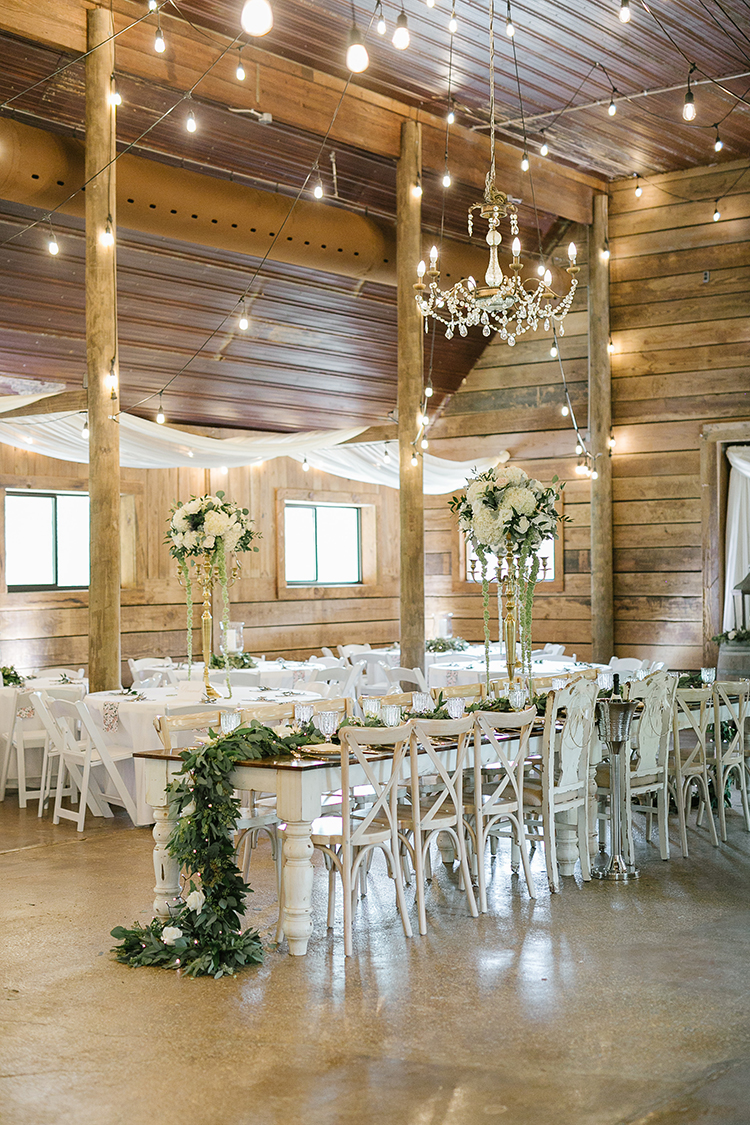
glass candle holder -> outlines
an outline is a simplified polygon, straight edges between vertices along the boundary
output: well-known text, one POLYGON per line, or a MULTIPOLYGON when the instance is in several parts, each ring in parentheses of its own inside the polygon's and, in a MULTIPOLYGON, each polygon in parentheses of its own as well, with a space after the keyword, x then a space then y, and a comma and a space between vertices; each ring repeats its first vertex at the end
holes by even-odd
POLYGON ((365 697, 361 701, 362 708, 365 718, 379 718, 381 714, 381 701, 377 698, 369 698, 365 697))
POLYGON ((237 710, 222 710, 220 716, 220 727, 222 735, 227 735, 239 727, 241 723, 241 713, 237 710))
POLYGON ((398 726, 401 722, 401 706, 394 704, 384 704, 382 708, 382 718, 386 726, 391 727, 398 726))
POLYGON ((434 710, 434 705, 431 694, 427 692, 414 692, 412 698, 412 710, 418 713, 423 714, 428 713, 434 710))
POLYGON ((314 707, 310 704, 295 703, 294 708, 294 717, 295 723, 299 726, 306 724, 312 720, 314 713, 314 707))
POLYGON ((701 667, 701 680, 703 684, 707 685, 714 684, 716 677, 716 667, 701 667))
POLYGON ((229 621, 226 630, 223 622, 220 622, 220 648, 223 653, 235 655, 243 653, 244 649, 244 622, 240 621, 229 621))
POLYGON ((523 709, 526 701, 526 688, 514 686, 509 689, 508 694, 508 699, 512 710, 519 711, 523 709))
POLYGON ((464 698, 452 697, 447 700, 446 708, 451 719, 457 720, 463 717, 466 705, 466 701, 464 698))

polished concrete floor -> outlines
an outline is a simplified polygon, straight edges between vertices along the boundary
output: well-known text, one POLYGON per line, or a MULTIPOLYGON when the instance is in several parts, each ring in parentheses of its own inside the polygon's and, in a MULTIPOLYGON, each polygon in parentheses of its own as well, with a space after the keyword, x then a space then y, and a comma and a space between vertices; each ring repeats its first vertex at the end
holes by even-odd
MULTIPOLYGON (((471 920, 453 874, 439 864, 429 896, 429 935, 406 941, 395 910, 392 885, 376 869, 355 924, 355 957, 344 960, 340 927, 326 934, 323 871, 315 883, 318 926, 305 959, 270 949, 263 966, 232 979, 184 979, 169 971, 120 967, 110 956, 110 928, 148 917, 153 880, 149 830, 90 819, 85 833, 37 819, 35 807, 21 812, 11 794, 0 807, 0 985, 0 1121, 5 1125, 295 1125, 473 1125, 484 1121, 515 1125, 746 1125, 750 1122, 750 839, 737 814, 730 817, 728 843, 712 849, 704 829, 690 831, 691 858, 662 863, 655 848, 639 838, 640 881, 624 886, 564 878, 562 894, 549 896, 540 855, 532 862, 540 894, 535 905, 510 873, 504 853, 494 863, 488 916, 471 920)), ((250 919, 270 943, 275 919, 272 870, 266 844, 253 859, 250 919)))

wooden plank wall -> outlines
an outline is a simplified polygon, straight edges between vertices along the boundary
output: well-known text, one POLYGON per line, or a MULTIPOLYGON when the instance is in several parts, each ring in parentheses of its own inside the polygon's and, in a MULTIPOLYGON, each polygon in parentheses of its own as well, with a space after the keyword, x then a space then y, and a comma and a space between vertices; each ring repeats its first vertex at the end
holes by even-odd
POLYGON ((665 659, 671 667, 699 667, 702 662, 702 597, 699 433, 706 422, 750 418, 750 175, 746 161, 642 179, 643 195, 636 199, 632 180, 612 184, 610 199, 612 365, 615 450, 613 463, 616 620, 615 639, 617 654, 665 659), (717 197, 722 219, 712 220, 717 197))
MULTIPOLYGON (((246 621, 246 648, 274 657, 283 653, 307 656, 321 647, 367 640, 388 643, 398 636, 398 545, 386 528, 398 525, 398 493, 393 489, 357 484, 312 470, 306 474, 295 460, 281 458, 256 467, 230 470, 227 475, 199 470, 122 470, 122 492, 134 498, 136 583, 122 592, 122 640, 123 674, 127 681, 126 658, 161 654, 183 659, 186 653, 185 599, 164 541, 167 515, 173 500, 220 489, 250 510, 262 535, 258 552, 244 555, 242 574, 231 590, 232 618, 246 621), (313 597, 276 599, 276 489, 302 489, 355 494, 366 502, 380 501, 377 531, 377 582, 372 588, 313 591, 313 597)), ((25 670, 58 664, 87 666, 88 591, 8 592, 0 589, 0 664, 13 664, 25 670)), ((0 503, 6 488, 87 489, 87 467, 43 457, 29 450, 1 445, 0 450, 0 503)), ((196 606, 194 617, 194 649, 200 647, 200 609, 196 606)), ((214 597, 214 617, 220 616, 220 598, 214 597)))
MULTIPOLYGON (((495 337, 431 430, 430 452, 456 460, 495 455, 506 449, 514 463, 545 483, 558 475, 565 483, 565 513, 572 519, 565 529, 565 582, 563 592, 538 594, 534 605, 533 644, 564 643, 567 651, 585 659, 591 651, 590 578, 590 484, 576 475, 575 437, 569 420, 560 415, 564 399, 559 363, 550 357, 551 335, 542 331, 520 338, 514 348, 495 337)), ((447 496, 425 497, 427 615, 430 628, 430 614, 454 612, 453 632, 470 640, 481 640, 483 633, 480 587, 460 581, 456 521, 447 508, 447 496)), ((572 238, 579 248, 579 287, 559 346, 580 430, 587 430, 588 392, 587 228, 571 227, 551 256, 560 270, 558 286, 566 292, 566 247, 572 238)), ((494 640, 498 634, 496 591, 492 588, 491 631, 494 640)))

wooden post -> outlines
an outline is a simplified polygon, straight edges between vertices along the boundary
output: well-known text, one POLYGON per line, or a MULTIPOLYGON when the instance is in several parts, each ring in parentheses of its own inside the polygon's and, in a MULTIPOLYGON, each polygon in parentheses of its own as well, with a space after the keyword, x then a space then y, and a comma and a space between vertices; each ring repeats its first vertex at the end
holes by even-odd
POLYGON ((115 417, 119 409, 119 382, 117 332, 115 244, 105 245, 101 239, 109 223, 115 236, 115 164, 106 167, 115 157, 115 111, 109 102, 114 56, 113 29, 112 13, 101 8, 87 11, 87 31, 86 88, 85 218, 86 222, 86 326, 89 427, 89 472, 91 571, 89 594, 89 678, 91 691, 114 689, 120 685, 120 494, 119 429, 115 417))
POLYGON ((400 156, 397 169, 397 290, 398 326, 398 426, 400 473, 400 646, 402 666, 423 668, 425 635, 424 608, 424 532, 423 467, 421 451, 417 450, 419 463, 413 467, 414 442, 418 431, 417 418, 422 401, 423 379, 423 324, 415 300, 414 286, 417 265, 421 257, 421 200, 413 191, 421 172, 421 131, 418 122, 408 120, 402 123, 400 156))
POLYGON ((609 446, 611 431, 611 376, 608 346, 610 333, 609 294, 609 261, 602 256, 608 237, 608 195, 604 193, 593 196, 593 223, 590 229, 588 302, 589 324, 589 424, 593 467, 598 475, 591 483, 591 578, 592 660, 607 663, 614 651, 612 494, 612 464, 609 446))

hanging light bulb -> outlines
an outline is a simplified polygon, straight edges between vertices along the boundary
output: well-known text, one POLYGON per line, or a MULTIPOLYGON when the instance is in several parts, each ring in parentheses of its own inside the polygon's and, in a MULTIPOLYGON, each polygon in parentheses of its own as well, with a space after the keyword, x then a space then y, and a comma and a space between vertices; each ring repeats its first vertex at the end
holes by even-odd
POLYGON ((89 428, 88 415, 86 414, 84 418, 81 434, 82 440, 87 441, 89 438, 89 428))
POLYGON ((48 242, 48 250, 51 255, 56 256, 59 252, 59 248, 54 231, 50 230, 50 234, 48 242))
POLYGON ((563 405, 561 409, 561 414, 564 418, 569 416, 569 408, 567 405, 563 405))
POLYGON ((610 251, 609 247, 608 240, 605 239, 605 243, 603 248, 601 249, 600 254, 601 259, 606 262, 610 260, 610 251))
POLYGON ((719 134, 718 124, 713 127, 716 129, 716 136, 714 144, 714 151, 718 152, 722 150, 724 146, 719 134))
POLYGON ((523 172, 528 171, 529 167, 529 160, 528 155, 525 150, 521 162, 521 168, 523 172))
POLYGON ((423 189, 421 183, 421 177, 418 175, 416 183, 412 187, 411 191, 413 197, 418 199, 422 197, 423 193, 423 189))
POLYGON ((540 146, 540 155, 543 157, 547 156, 549 152, 549 148, 543 133, 542 135, 542 142, 540 146))
POLYGON ((105 228, 100 237, 101 246, 108 247, 112 247, 115 242, 111 216, 108 216, 105 228))
POLYGON ((607 112, 610 117, 614 117, 617 112, 617 107, 614 99, 615 95, 615 91, 613 89, 611 96, 610 101, 607 112))
POLYGON ((719 208, 719 202, 718 198, 715 202, 715 209, 713 215, 713 221, 717 222, 721 219, 721 214, 719 208))
POLYGON ((247 315, 247 311, 245 302, 243 301, 241 313, 238 321, 238 325, 241 331, 247 331, 249 324, 249 320, 247 315))
POLYGON ((322 181, 319 170, 314 180, 313 193, 315 199, 322 199, 324 192, 322 181))
POLYGON ((612 340, 611 337, 608 341, 607 347, 607 351, 610 355, 614 353, 614 345, 612 340))
POLYGON ((192 133, 196 132, 197 128, 197 124, 194 113, 191 108, 188 112, 185 125, 187 131, 192 133))
POLYGON ((590 471, 590 477, 595 480, 598 479, 599 473, 598 475, 598 471, 594 469, 590 471))
POLYGON ((450 19, 448 25, 448 29, 450 34, 452 35, 456 33, 458 29, 458 24, 455 15, 455 6, 452 10, 450 19))
POLYGON ((558 350, 557 345, 553 344, 550 349, 550 356, 553 358, 557 358, 558 354, 558 350))
POLYGON ((160 24, 160 16, 158 19, 156 33, 154 41, 154 49, 156 53, 161 54, 165 52, 166 48, 166 44, 162 32, 160 24))
POLYGON ((426 4, 428 8, 434 8, 435 6, 435 0, 426 0, 426 4))
POLYGON ((236 78, 240 81, 244 81, 246 77, 246 73, 244 67, 242 63, 242 46, 240 46, 238 54, 238 59, 236 71, 236 78))
POLYGON ((576 445, 575 450, 576 454, 580 456, 583 452, 583 447, 579 441, 576 445))
POLYGON ((412 454, 411 460, 410 462, 412 467, 417 467, 419 462, 418 459, 416 452, 412 454))
POLYGON ((268 0, 247 0, 243 7, 240 18, 241 26, 246 33, 255 37, 260 37, 267 34, 273 28, 273 13, 268 0))
POLYGON ((691 77, 692 73, 695 68, 695 64, 692 64, 687 77, 687 90, 685 96, 682 112, 684 121, 690 122, 694 120, 696 116, 696 111, 693 94, 691 88, 691 77))
POLYGON ((635 194, 636 198, 641 198, 643 190, 640 180, 640 176, 636 173, 636 181, 635 194))
POLYGON ((515 28, 512 20, 510 0, 508 0, 506 24, 506 34, 509 38, 513 38, 515 34, 515 28))
POLYGON ((450 174, 446 168, 442 181, 443 187, 446 188, 450 187, 452 182, 450 174))
POLYGON ((149 12, 156 10, 158 6, 158 0, 148 0, 148 8, 149 12))
POLYGON ((610 435, 608 442, 608 446, 611 451, 615 448, 616 442, 614 435, 610 435))
POLYGON ((110 369, 104 380, 106 388, 109 389, 111 399, 116 399, 117 395, 117 385, 118 381, 115 363, 115 358, 113 357, 111 361, 110 369))
POLYGON ((160 392, 159 399, 159 404, 158 411, 156 415, 156 422, 160 425, 164 425, 166 420, 162 405, 162 396, 160 392))
POLYGON ((110 84, 109 103, 111 107, 119 107, 122 103, 122 98, 117 88, 115 75, 114 72, 111 76, 110 84))
POLYGON ((619 13, 619 18, 622 23, 627 23, 631 20, 630 0, 621 0, 621 3, 619 13))
POLYGON ((346 60, 346 66, 353 73, 361 73, 365 71, 369 65, 369 56, 365 46, 363 37, 357 27, 354 21, 352 27, 349 33, 346 60))
POLYGON ((403 7, 397 17, 396 24, 392 40, 394 47, 399 50, 403 50, 409 47, 410 40, 410 36, 408 28, 408 22, 406 14, 403 7))
POLYGON ((447 115, 446 120, 448 125, 453 125, 455 122, 455 113, 453 103, 451 103, 451 107, 447 115))
POLYGON ((384 18, 381 1, 378 0, 377 9, 379 16, 376 27, 378 34, 382 36, 385 35, 387 28, 386 22, 384 18))
POLYGON ((305 456, 303 459, 302 465, 302 469, 305 473, 309 471, 309 465, 305 456))
POLYGON ((422 450, 427 450, 429 446, 429 444, 428 440, 425 436, 420 442, 420 446, 422 450))
POLYGON ((434 389, 431 380, 429 380, 424 389, 425 398, 431 398, 434 393, 434 389))

